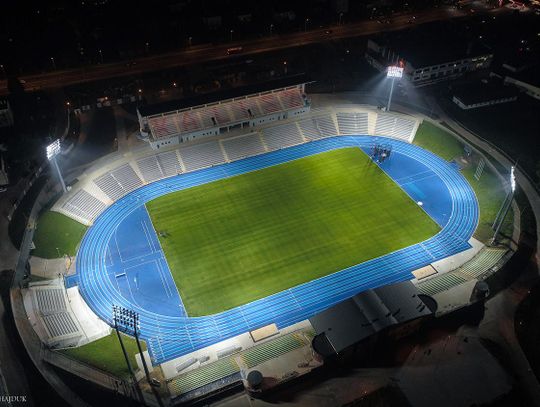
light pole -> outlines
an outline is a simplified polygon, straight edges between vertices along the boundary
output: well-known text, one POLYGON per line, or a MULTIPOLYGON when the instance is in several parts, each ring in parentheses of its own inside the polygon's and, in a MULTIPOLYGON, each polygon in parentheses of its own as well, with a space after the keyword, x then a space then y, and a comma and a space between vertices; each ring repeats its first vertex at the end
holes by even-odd
POLYGON ((54 57, 50 57, 51 63, 52 61, 53 70, 56 70, 56 68, 57 70, 55 61, 54 57))
POLYGON ((233 39, 233 35, 234 31, 232 28, 230 31, 230 40, 232 43, 233 39))
POLYGON ((389 66, 387 69, 387 78, 391 78, 391 85, 387 106, 386 111, 390 110, 393 91, 394 87, 394 83, 396 78, 400 79, 403 75, 403 68, 398 66, 389 66))
POLYGON ((53 166, 56 170, 58 176, 64 193, 67 192, 67 189, 61 173, 57 162, 56 157, 61 151, 60 141, 61 140, 57 139, 46 147, 46 151, 47 159, 51 162, 53 166))
POLYGON ((147 42, 145 44, 145 48, 147 55, 149 52, 149 48, 150 44, 151 43, 147 42))
POLYGON ((100 50, 99 48, 98 52, 100 56, 100 59, 102 65, 103 63, 103 56, 101 48, 100 50))
POLYGON ((144 397, 140 388, 138 381, 137 381, 123 341, 120 333, 120 329, 119 324, 124 324, 124 317, 123 313, 124 309, 118 306, 113 305, 113 320, 116 333, 129 371, 138 394, 139 399, 144 406, 145 404, 144 397))
POLYGON ((342 25, 343 14, 345 13, 341 12, 340 11, 338 25, 342 25))
POLYGON ((311 19, 307 18, 305 20, 304 29, 305 33, 307 30, 307 26, 310 20, 311 19))
POLYGON ((497 242, 498 235, 501 229, 511 205, 515 192, 516 187, 515 172, 515 167, 512 165, 510 175, 510 187, 511 187, 504 200, 492 226, 494 233, 493 237, 489 245, 495 245, 497 242))
POLYGON ((113 305, 113 316, 116 329, 134 336, 136 341, 136 342, 147 381, 160 407, 163 407, 163 403, 159 395, 152 382, 148 368, 139 339, 140 324, 139 315, 137 312, 120 306, 113 305))

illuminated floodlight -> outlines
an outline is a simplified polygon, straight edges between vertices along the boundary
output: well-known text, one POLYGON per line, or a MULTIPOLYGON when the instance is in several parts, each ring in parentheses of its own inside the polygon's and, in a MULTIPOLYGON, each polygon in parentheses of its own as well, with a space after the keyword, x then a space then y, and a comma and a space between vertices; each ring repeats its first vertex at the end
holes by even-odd
POLYGON ((387 77, 396 78, 402 78, 403 74, 404 68, 397 66, 388 66, 387 71, 387 77))
POLYGON ((388 66, 387 69, 387 78, 391 78, 391 85, 390 92, 386 109, 386 111, 390 111, 391 102, 395 79, 398 78, 398 79, 402 78, 404 68, 399 66, 388 66))
POLYGON ((67 189, 57 162, 56 157, 61 151, 60 141, 61 140, 57 139, 46 147, 46 154, 47 158, 51 163, 51 164, 55 169, 59 178, 60 183, 64 192, 67 192, 67 189))
POLYGON ((55 141, 50 144, 46 147, 46 153, 48 161, 52 160, 55 156, 59 154, 61 150, 60 141, 61 140, 57 139, 55 141))
POLYGON ((515 168, 513 165, 511 168, 510 178, 511 188, 512 192, 515 192, 516 187, 515 172, 515 168))
POLYGON ((493 224, 491 228, 495 231, 491 241, 491 245, 497 244, 498 235, 507 215, 512 203, 516 189, 515 168, 514 166, 511 166, 510 177, 510 184, 511 188, 501 206, 493 224))

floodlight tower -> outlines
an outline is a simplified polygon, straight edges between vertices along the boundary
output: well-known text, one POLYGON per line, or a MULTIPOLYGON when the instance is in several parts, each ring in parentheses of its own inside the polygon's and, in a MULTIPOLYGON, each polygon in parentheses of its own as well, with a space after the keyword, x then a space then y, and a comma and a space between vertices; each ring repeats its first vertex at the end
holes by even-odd
POLYGON ((124 343, 120 334, 120 330, 121 328, 125 329, 124 309, 114 304, 112 307, 114 325, 118 340, 120 344, 126 363, 134 384, 140 401, 144 406, 144 397, 141 390, 138 382, 134 373, 133 368, 130 362, 124 343))
POLYGON ((64 193, 67 192, 67 189, 61 173, 57 162, 56 157, 61 151, 60 141, 61 140, 57 139, 46 147, 46 152, 47 158, 52 164, 56 170, 58 176, 63 189, 64 193))
POLYGON ((515 172, 515 167, 512 165, 510 175, 510 189, 504 200, 498 213, 492 226, 495 232, 491 241, 491 245, 496 244, 498 235, 506 217, 511 205, 515 192, 516 187, 515 172))
POLYGON ((139 339, 140 325, 139 314, 135 311, 119 306, 113 305, 113 318, 117 332, 117 334, 119 330, 135 337, 136 342, 147 381, 160 407, 164 407, 163 403, 159 394, 155 388, 151 377, 149 371, 139 339))
POLYGON ((386 110, 389 111, 390 109, 392 97, 394 86, 395 79, 398 78, 398 79, 402 78, 404 68, 397 66, 388 66, 387 69, 387 78, 391 78, 391 87, 389 96, 386 110))

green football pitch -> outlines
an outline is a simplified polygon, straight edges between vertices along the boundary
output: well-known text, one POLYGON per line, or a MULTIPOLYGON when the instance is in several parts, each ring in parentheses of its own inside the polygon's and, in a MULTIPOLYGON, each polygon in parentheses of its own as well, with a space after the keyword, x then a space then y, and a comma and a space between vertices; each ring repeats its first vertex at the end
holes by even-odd
POLYGON ((147 203, 147 208, 165 254, 171 272, 189 316, 202 316, 220 312, 258 299, 428 239, 439 231, 439 226, 358 148, 344 148, 307 157, 279 165, 168 194, 147 203))

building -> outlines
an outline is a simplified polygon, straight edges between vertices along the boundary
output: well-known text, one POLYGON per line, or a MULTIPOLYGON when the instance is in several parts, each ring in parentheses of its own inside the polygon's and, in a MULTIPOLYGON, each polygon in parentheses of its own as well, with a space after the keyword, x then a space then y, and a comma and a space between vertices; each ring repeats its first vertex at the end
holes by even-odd
POLYGON ((532 67, 519 71, 509 69, 509 66, 505 64, 502 68, 506 68, 504 82, 507 84, 513 85, 526 94, 536 99, 540 100, 540 73, 538 69, 538 66, 532 67))
POLYGON ((326 358, 360 350, 369 352, 381 338, 399 339, 415 331, 426 318, 434 315, 436 308, 436 302, 430 297, 419 293, 416 287, 410 281, 407 281, 364 291, 308 319, 316 331, 313 341, 313 348, 317 353, 326 358))
POLYGON ((141 137, 149 142, 153 149, 158 149, 163 146, 177 144, 197 139, 223 134, 236 129, 251 128, 263 124, 299 116, 310 111, 310 104, 305 91, 305 85, 310 82, 305 75, 297 75, 266 82, 184 99, 139 107, 137 111, 140 127, 141 137))
POLYGON ((515 88, 491 81, 492 82, 480 82, 457 87, 453 92, 453 96, 452 100, 462 109, 466 110, 479 108, 499 104, 512 102, 517 100, 518 92, 515 88))
POLYGON ((365 56, 367 62, 380 71, 385 71, 388 65, 401 64, 404 68, 404 75, 413 86, 419 87, 429 85, 459 77, 466 73, 488 68, 493 60, 493 55, 488 48, 478 41, 470 41, 461 35, 459 28, 448 23, 440 23, 421 30, 412 29, 398 32, 386 33, 368 40, 365 56), (437 38, 436 43, 432 38, 437 38))

